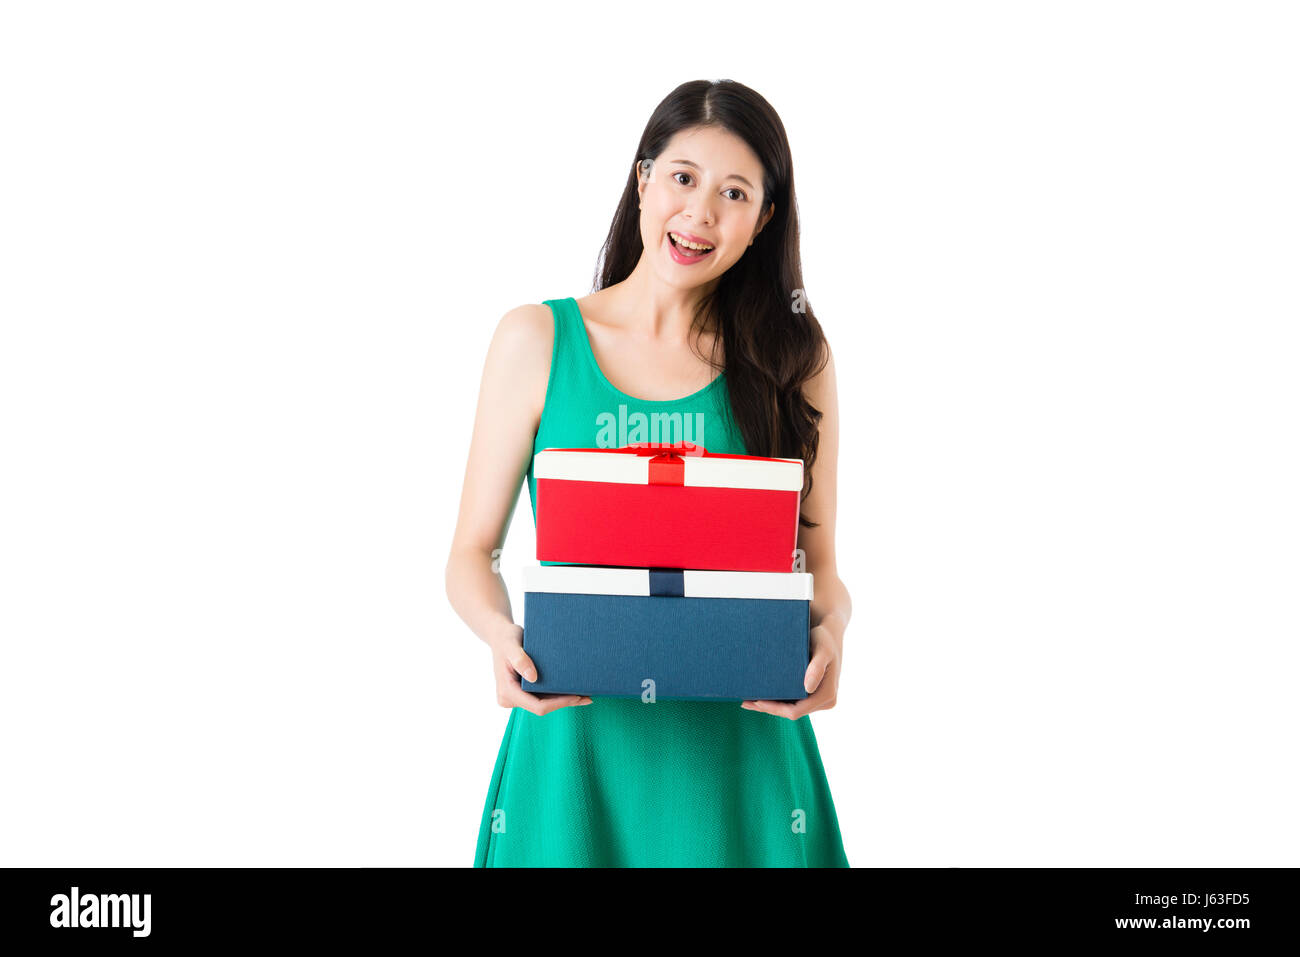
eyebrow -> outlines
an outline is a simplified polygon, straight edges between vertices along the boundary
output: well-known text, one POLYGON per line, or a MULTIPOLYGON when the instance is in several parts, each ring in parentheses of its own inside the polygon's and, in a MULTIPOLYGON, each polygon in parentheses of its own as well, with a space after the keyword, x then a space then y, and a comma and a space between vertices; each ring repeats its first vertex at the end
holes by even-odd
MULTIPOLYGON (((680 164, 689 166, 697 170, 701 169, 698 165, 687 159, 677 159, 669 161, 672 164, 680 164)), ((757 189, 748 180, 738 174, 733 174, 728 178, 737 180, 743 183, 751 189, 757 189)))

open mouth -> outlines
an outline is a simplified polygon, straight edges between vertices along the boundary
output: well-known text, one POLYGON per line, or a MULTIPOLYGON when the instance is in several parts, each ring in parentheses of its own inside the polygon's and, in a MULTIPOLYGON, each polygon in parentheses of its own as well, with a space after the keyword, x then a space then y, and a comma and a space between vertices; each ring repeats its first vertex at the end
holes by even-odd
POLYGON ((673 233, 669 232, 668 238, 676 254, 682 258, 696 260, 701 259, 709 255, 714 251, 714 247, 710 247, 704 250, 692 248, 683 242, 678 242, 673 233))

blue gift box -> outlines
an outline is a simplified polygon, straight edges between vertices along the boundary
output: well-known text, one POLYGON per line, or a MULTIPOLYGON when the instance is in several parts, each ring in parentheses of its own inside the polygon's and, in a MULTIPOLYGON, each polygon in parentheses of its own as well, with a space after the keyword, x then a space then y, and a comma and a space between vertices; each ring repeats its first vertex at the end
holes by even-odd
POLYGON ((808 697, 802 683, 809 661, 809 607, 814 593, 811 573, 652 569, 575 565, 524 566, 525 613, 523 647, 537 668, 538 681, 520 680, 526 691, 656 699, 793 700, 808 697))

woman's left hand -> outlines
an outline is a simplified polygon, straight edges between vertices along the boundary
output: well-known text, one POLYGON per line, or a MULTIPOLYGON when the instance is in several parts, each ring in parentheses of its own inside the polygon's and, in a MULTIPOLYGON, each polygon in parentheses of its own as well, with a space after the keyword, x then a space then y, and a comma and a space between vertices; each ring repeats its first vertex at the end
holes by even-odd
POLYGON ((804 686, 809 696, 794 702, 787 702, 772 700, 754 700, 742 702, 741 708, 760 711, 795 720, 813 711, 835 707, 842 653, 842 632, 837 633, 825 625, 818 625, 809 631, 811 654, 809 665, 805 673, 804 686))

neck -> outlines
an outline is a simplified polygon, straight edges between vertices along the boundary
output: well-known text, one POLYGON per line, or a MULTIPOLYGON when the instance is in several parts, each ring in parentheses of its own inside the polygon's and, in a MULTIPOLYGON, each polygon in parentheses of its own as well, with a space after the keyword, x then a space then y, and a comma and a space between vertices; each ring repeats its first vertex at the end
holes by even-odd
MULTIPOLYGON (((703 286, 679 287, 667 284, 657 275, 647 260, 645 252, 627 279, 609 288, 610 311, 625 321, 627 327, 649 338, 686 342, 690 336, 696 313, 704 296, 716 287, 717 279, 703 286)), ((705 328, 705 332, 714 332, 713 323, 710 319, 705 328)))

